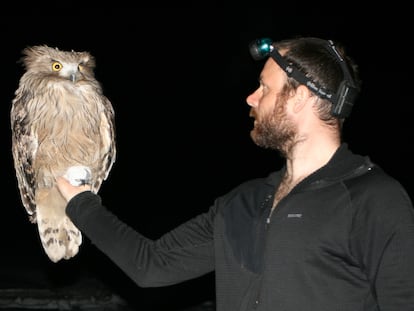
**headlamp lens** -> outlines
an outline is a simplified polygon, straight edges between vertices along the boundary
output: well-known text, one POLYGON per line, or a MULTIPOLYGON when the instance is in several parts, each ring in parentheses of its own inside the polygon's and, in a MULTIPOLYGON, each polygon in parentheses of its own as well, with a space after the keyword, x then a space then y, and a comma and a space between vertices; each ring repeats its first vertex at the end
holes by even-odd
POLYGON ((254 60, 261 60, 269 56, 273 49, 272 43, 273 41, 269 38, 261 38, 263 39, 259 39, 252 41, 249 45, 249 49, 250 53, 254 60))

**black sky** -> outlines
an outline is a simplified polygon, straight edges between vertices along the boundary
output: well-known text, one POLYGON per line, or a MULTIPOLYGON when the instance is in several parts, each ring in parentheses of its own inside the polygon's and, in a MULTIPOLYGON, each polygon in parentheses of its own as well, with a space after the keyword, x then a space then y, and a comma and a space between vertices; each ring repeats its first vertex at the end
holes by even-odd
MULTIPOLYGON (((84 17, 81 9, 78 16, 49 16, 49 21, 42 17, 2 16, 0 22, 0 30, 2 43, 1 134, 3 149, 1 155, 3 183, 3 224, 1 228, 3 261, 0 276, 7 272, 9 263, 42 270, 53 281, 75 278, 78 270, 87 270, 115 287, 127 286, 132 296, 138 292, 151 303, 154 290, 137 289, 129 280, 86 240, 77 257, 68 262, 51 264, 41 248, 35 225, 29 223, 18 193, 11 155, 10 111, 12 98, 22 72, 18 61, 22 49, 29 45, 46 44, 64 49, 87 50, 95 56, 97 64, 96 75, 114 106, 116 117, 118 157, 109 178, 100 190, 106 205, 120 217, 149 237, 154 238, 193 216, 207 209, 214 199, 246 179, 264 176, 280 167, 281 161, 275 153, 257 148, 248 137, 252 125, 245 99, 256 87, 261 64, 253 62, 248 53, 248 42, 259 37, 271 37, 275 40, 298 35, 308 35, 341 41, 360 66, 364 89, 345 127, 344 137, 354 151, 369 156, 389 173, 399 179, 414 198, 412 151, 413 131, 411 89, 411 51, 408 47, 411 39, 411 23, 403 7, 389 7, 366 13, 349 10, 324 13, 315 8, 299 12, 295 10, 255 9, 236 14, 233 10, 174 8, 140 9, 125 16, 107 11, 84 17), (84 24, 85 18, 93 18, 84 24)), ((203 299, 211 295, 212 280, 208 277, 171 289, 158 289, 165 295, 180 300, 182 295, 201 283, 208 289, 203 293, 197 290, 194 296, 203 299)))

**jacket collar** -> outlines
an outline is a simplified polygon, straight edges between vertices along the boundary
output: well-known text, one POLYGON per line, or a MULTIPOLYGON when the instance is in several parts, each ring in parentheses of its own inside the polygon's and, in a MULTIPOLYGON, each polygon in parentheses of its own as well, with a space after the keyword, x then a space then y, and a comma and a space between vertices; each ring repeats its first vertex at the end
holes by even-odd
MULTIPOLYGON (((304 179, 300 184, 306 184, 313 183, 317 181, 326 180, 333 181, 346 179, 366 171, 373 167, 374 165, 371 161, 368 156, 363 156, 353 153, 349 148, 347 143, 342 143, 326 165, 323 166, 304 179)), ((268 177, 267 182, 273 186, 275 186, 279 184, 286 170, 286 165, 284 165, 281 170, 271 173, 268 177)))

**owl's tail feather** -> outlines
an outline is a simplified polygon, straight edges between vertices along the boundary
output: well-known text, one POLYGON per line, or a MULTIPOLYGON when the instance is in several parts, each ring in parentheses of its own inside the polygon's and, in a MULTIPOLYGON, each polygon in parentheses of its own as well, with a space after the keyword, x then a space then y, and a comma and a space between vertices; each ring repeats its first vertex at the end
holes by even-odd
POLYGON ((53 262, 57 262, 62 259, 69 259, 73 257, 78 253, 80 245, 82 241, 82 236, 79 230, 72 224, 70 220, 66 217, 61 223, 50 222, 48 226, 41 226, 38 221, 38 227, 42 245, 45 251, 48 256, 53 262))
POLYGON ((41 194, 37 206, 37 222, 40 239, 43 247, 50 260, 56 263, 62 259, 70 259, 76 255, 82 242, 82 235, 78 228, 72 223, 65 213, 65 209, 66 203, 57 191, 58 190, 51 188, 53 189, 44 190, 43 197, 41 194))

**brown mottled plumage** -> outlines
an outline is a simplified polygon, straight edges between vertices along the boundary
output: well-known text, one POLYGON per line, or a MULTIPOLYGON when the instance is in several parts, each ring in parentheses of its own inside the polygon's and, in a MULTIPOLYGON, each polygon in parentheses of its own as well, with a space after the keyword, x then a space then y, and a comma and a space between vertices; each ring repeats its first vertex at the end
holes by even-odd
POLYGON ((76 255, 82 242, 82 236, 80 232, 65 214, 66 202, 55 186, 55 177, 64 175, 69 167, 82 165, 88 167, 92 173, 91 183, 93 192, 98 192, 102 183, 108 176, 114 162, 116 153, 114 119, 114 112, 111 103, 104 95, 100 84, 94 77, 95 59, 87 52, 64 51, 43 45, 24 48, 22 60, 26 70, 21 78, 12 103, 11 113, 12 149, 17 180, 22 202, 32 223, 37 223, 41 242, 46 253, 53 262, 57 262, 63 258, 68 259, 76 255))

